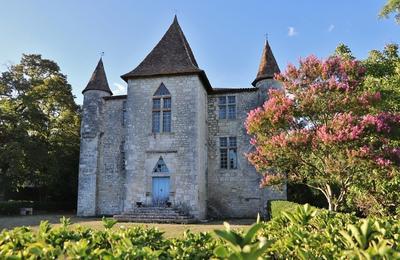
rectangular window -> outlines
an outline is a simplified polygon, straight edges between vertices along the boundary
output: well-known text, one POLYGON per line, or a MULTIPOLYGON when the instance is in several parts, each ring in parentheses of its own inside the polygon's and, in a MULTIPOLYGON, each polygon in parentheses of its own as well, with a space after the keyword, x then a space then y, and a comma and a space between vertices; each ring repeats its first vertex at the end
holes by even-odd
POLYGON ((166 97, 162 96, 161 97, 157 97, 153 98, 152 109, 153 114, 152 115, 152 132, 154 133, 167 132, 171 132, 171 108, 172 104, 170 95, 166 97))
POLYGON ((126 101, 123 101, 122 106, 122 126, 125 126, 126 124, 126 101))
POLYGON ((219 115, 219 119, 236 119, 236 97, 234 96, 222 96, 218 98, 219 115))
POLYGON ((171 111, 164 111, 163 114, 163 132, 171 132, 171 111))
POLYGON ((161 99, 153 99, 153 110, 159 110, 161 107, 161 99))
POLYGON ((221 96, 221 98, 220 96, 218 100, 219 112, 219 118, 222 119, 226 119, 226 113, 227 115, 226 106, 226 96, 221 96))
POLYGON ((152 132, 155 133, 159 133, 160 131, 160 112, 158 111, 153 111, 152 116, 152 132))
POLYGON ((234 96, 228 96, 228 119, 236 119, 236 97, 234 96))
POLYGON ((221 169, 237 169, 237 141, 236 137, 220 137, 219 142, 220 140, 220 165, 221 169))
POLYGON ((163 98, 163 108, 166 109, 171 109, 171 98, 163 98))
POLYGON ((228 169, 228 162, 227 149, 221 149, 221 153, 220 151, 221 157, 221 169, 228 169))

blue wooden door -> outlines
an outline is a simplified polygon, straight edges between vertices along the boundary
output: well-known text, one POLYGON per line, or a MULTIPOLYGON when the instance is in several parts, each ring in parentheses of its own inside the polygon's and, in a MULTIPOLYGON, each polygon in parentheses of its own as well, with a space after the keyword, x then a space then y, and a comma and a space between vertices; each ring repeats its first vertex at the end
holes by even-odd
POLYGON ((152 191, 153 205, 156 206, 160 206, 165 205, 169 198, 169 192, 170 178, 168 177, 153 177, 152 180, 152 191))

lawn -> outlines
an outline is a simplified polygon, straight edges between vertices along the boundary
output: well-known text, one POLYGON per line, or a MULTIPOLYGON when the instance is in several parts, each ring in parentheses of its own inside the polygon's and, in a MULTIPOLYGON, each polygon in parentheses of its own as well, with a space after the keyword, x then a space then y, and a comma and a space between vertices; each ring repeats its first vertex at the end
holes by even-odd
MULTIPOLYGON (((70 218, 74 226, 79 225, 96 229, 102 229, 103 225, 100 218, 81 218, 71 214, 47 214, 45 215, 21 216, 0 216, 0 230, 9 229, 20 226, 28 226, 36 228, 42 220, 48 220, 49 223, 58 225, 59 219, 63 216, 70 218)), ((145 223, 147 224, 135 223, 117 223, 116 228, 123 226, 127 227, 131 226, 140 225, 152 227, 156 227, 165 233, 165 237, 178 237, 182 235, 185 230, 189 229, 193 232, 199 232, 212 231, 215 229, 219 229, 223 228, 223 221, 211 221, 206 223, 192 224, 153 224, 145 223)), ((239 220, 227 220, 233 228, 238 228, 245 229, 255 222, 255 219, 241 219, 239 220)))

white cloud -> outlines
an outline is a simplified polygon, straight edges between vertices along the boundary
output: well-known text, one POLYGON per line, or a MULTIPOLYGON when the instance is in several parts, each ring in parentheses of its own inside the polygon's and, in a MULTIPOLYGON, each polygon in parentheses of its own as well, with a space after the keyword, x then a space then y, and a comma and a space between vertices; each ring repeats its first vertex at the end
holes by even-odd
POLYGON ((298 33, 295 29, 294 27, 288 27, 288 36, 291 37, 297 35, 298 33))
POLYGON ((331 24, 328 29, 328 32, 332 32, 334 30, 335 26, 336 25, 331 24))
POLYGON ((114 88, 115 87, 113 91, 113 94, 116 95, 122 95, 126 94, 127 90, 126 91, 126 86, 123 85, 118 83, 113 83, 114 88))

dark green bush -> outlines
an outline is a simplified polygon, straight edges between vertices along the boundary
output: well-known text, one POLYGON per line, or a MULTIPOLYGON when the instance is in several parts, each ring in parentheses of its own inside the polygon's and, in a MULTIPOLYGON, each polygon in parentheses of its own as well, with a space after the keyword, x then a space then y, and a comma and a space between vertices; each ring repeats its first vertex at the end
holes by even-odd
POLYGON ((35 201, 33 204, 34 211, 35 210, 52 212, 59 211, 71 211, 75 209, 76 207, 76 201, 35 201))
POLYGON ((31 201, 7 201, 3 202, 0 202, 0 215, 18 215, 20 212, 20 208, 34 207, 33 206, 33 202, 31 201))
POLYGON ((50 202, 44 201, 4 201, 0 203, 0 215, 18 215, 20 212, 20 208, 33 208, 34 212, 39 211, 46 211, 50 212, 61 211, 69 211, 73 210, 75 206, 75 202, 58 202, 54 201, 50 202))
POLYGON ((324 195, 319 190, 313 189, 304 184, 300 184, 288 183, 287 186, 287 200, 293 202, 304 205, 305 204, 309 204, 318 208, 328 208, 328 204, 326 199, 324 195))

